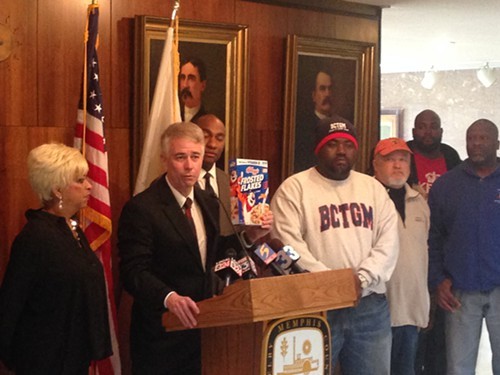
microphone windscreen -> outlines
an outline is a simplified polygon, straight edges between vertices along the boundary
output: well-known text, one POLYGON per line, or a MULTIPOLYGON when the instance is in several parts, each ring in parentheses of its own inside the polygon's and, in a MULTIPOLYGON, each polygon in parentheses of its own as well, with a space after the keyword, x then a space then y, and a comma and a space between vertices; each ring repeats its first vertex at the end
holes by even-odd
POLYGON ((265 243, 264 243, 257 247, 257 248, 254 252, 258 259, 262 261, 264 264, 268 265, 276 259, 277 255, 269 245, 265 243))
POLYGON ((237 254, 236 250, 233 248, 229 248, 225 251, 226 257, 231 258, 236 258, 237 254))
POLYGON ((289 245, 285 245, 284 247, 283 245, 283 249, 286 253, 293 261, 297 261, 301 258, 300 254, 296 251, 295 251, 293 247, 289 245))
POLYGON ((214 267, 214 272, 218 273, 220 271, 226 269, 230 266, 231 259, 230 258, 226 258, 222 260, 217 262, 216 263, 214 267))
POLYGON ((277 257, 275 261, 276 264, 281 268, 286 271, 287 270, 292 266, 293 262, 292 260, 286 253, 286 252, 282 249, 277 252, 277 257))

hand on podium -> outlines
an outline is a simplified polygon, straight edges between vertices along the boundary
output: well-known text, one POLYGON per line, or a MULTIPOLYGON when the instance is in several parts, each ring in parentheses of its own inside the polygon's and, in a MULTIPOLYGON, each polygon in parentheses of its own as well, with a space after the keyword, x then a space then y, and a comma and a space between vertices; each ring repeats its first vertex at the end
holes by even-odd
POLYGON ((200 311, 198 307, 194 301, 190 297, 181 296, 174 291, 168 298, 167 302, 167 306, 168 310, 175 314, 179 319, 182 324, 187 328, 195 328, 197 325, 197 316, 200 311))

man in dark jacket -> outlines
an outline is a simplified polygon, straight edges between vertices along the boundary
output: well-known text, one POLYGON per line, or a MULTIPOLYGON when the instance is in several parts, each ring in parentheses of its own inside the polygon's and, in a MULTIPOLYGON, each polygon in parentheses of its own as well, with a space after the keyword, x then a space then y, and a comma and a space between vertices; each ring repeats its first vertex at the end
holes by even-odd
POLYGON ((413 153, 411 167, 411 173, 408 182, 411 185, 418 184, 427 195, 435 180, 444 173, 459 164, 461 160, 456 150, 450 146, 442 143, 442 137, 443 131, 440 118, 434 111, 427 109, 421 112, 416 116, 412 132, 414 140, 406 142, 413 153))
MULTIPOLYGON (((461 160, 456 150, 450 146, 442 143, 442 137, 443 131, 440 118, 433 110, 425 109, 416 116, 412 132, 414 140, 406 142, 413 152, 412 156, 410 176, 408 182, 412 187, 416 187, 426 198, 429 191, 436 179, 459 164, 461 160)), ((421 333, 419 340, 416 368, 416 374, 446 374, 446 358, 444 328, 444 311, 434 303, 432 298, 430 322, 428 330, 421 333)))
MULTIPOLYGON (((161 136, 162 161, 167 172, 153 182, 149 188, 132 198, 123 208, 118 227, 118 244, 120 259, 120 272, 124 287, 135 298, 132 310, 130 335, 132 366, 134 375, 201 375, 201 342, 199 330, 194 329, 166 333, 162 325, 162 315, 167 309, 178 317, 185 328, 196 328, 199 311, 197 302, 212 296, 214 289, 213 267, 225 250, 220 247, 218 209, 218 202, 196 185, 202 165, 205 146, 203 131, 194 123, 177 123, 169 126, 161 136)), ((265 216, 258 237, 268 233, 272 224, 272 216, 265 216)))
POLYGON ((419 185, 427 195, 434 181, 445 172, 453 168, 461 162, 461 160, 456 150, 450 146, 442 143, 442 137, 443 131, 440 118, 434 111, 427 109, 417 115, 414 122, 414 127, 412 131, 413 136, 413 140, 406 142, 413 152, 411 166, 411 172, 408 181, 410 185, 419 185))
POLYGON ((474 374, 483 322, 487 325, 492 353, 492 374, 500 374, 500 326, 498 322, 500 311, 500 234, 499 230, 500 216, 500 158, 496 157, 500 146, 498 128, 492 121, 485 119, 478 119, 466 131, 466 145, 468 157, 465 161, 437 181, 429 193, 429 204, 431 215, 431 222, 429 234, 429 287, 436 291, 436 302, 445 311, 446 335, 447 374, 474 374))

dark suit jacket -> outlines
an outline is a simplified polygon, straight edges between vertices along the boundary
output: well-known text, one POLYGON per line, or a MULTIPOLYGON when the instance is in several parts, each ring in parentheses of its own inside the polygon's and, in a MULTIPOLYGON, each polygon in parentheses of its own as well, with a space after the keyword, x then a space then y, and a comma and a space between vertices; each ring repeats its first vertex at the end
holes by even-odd
POLYGON ((215 263, 218 237, 218 216, 217 201, 195 186, 195 200, 201 208, 207 235, 207 249, 206 270, 203 268, 197 242, 181 209, 163 175, 147 189, 130 200, 124 207, 120 218, 118 232, 118 242, 120 261, 120 273, 125 288, 134 298, 131 323, 131 350, 134 374, 198 374, 200 366, 200 339, 198 330, 191 330, 167 333, 162 326, 161 318, 165 310, 163 303, 167 294, 172 291, 199 301, 212 296, 212 268, 215 263))
POLYGON ((223 204, 219 206, 219 215, 220 233, 224 236, 228 236, 234 233, 234 230, 230 220, 231 211, 230 204, 230 182, 229 177, 226 172, 216 167, 216 177, 218 186, 219 194, 219 200, 223 204))

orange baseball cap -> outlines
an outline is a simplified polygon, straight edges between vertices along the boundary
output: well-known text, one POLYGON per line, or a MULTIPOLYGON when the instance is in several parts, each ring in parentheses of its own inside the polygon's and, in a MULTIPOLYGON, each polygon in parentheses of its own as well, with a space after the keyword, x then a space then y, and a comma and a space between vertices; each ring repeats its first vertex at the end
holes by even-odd
POLYGON ((412 152, 405 141, 402 139, 394 137, 385 139, 379 141, 376 146, 374 151, 374 155, 379 154, 383 156, 387 155, 395 151, 406 151, 412 154, 412 152))

